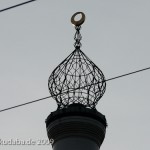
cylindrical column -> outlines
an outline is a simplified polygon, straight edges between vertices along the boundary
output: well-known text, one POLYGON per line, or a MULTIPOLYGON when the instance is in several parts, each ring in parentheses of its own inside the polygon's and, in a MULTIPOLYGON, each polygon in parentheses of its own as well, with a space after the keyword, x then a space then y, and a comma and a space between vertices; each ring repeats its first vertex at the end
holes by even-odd
POLYGON ((67 137, 69 138, 65 138, 60 140, 56 143, 54 144, 53 149, 54 150, 99 150, 99 146, 93 141, 89 139, 81 137, 67 137))
POLYGON ((59 109, 49 115, 46 121, 47 131, 48 136, 51 142, 52 141, 53 141, 52 146, 53 146, 53 150, 99 150, 100 147, 105 137, 106 125, 107 127, 105 116, 98 112, 97 110, 93 109, 89 109, 84 106, 80 104, 73 104, 63 109, 59 109))

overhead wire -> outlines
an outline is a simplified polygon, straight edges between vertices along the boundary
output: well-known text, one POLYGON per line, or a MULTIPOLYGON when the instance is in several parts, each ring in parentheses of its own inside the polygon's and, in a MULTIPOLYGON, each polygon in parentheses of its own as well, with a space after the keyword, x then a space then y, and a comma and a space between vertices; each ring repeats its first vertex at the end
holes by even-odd
MULTIPOLYGON (((48 99, 48 98, 52 98, 50 97, 61 95, 59 94, 55 95, 53 95, 42 98, 28 102, 17 105, 10 107, 0 110, 0 112, 3 112, 9 110, 14 109, 18 107, 19 107, 33 103, 48 99)), ((106 82, 120 78, 134 74, 144 71, 149 70, 150 68, 150 67, 149 67, 142 69, 138 70, 128 73, 124 74, 114 77, 107 79, 104 81, 98 82, 94 84, 96 84, 103 83, 101 82, 106 82)), ((91 85, 92 84, 88 85, 85 86, 81 87, 80 88, 80 89, 83 89, 84 88, 91 85)), ((75 90, 79 89, 79 88, 76 88, 77 89, 73 89, 75 90)), ((67 90, 66 94, 68 92, 67 90)), ((63 95, 65 93, 64 91, 63 95)), ((92 85, 94 85, 93 83, 92 85)), ((70 91, 72 91, 71 89, 70 91)))
POLYGON ((36 1, 38 0, 31 0, 29 1, 28 1, 14 5, 0 10, 0 12, 3 12, 10 9, 14 9, 13 8, 21 6, 32 2, 36 1))
MULTIPOLYGON (((57 96, 61 94, 56 94, 58 95, 53 95, 42 98, 35 100, 24 103, 10 107, 0 110, 0 112, 3 112, 9 110, 14 109, 18 107, 24 106, 30 104, 44 100, 45 100, 54 96, 57 96)), ((150 67, 146 68, 143 69, 139 70, 138 70, 128 73, 114 77, 107 79, 104 81, 99 82, 92 84, 92 85, 102 83, 102 82, 106 82, 120 78, 131 75, 132 74, 134 74, 140 72, 145 71, 150 69, 150 67)), ((0 10, 0 12, 3 12, 8 10, 11 9, 27 4, 38 0, 31 0, 29 1, 28 1, 14 5, 0 10)), ((85 85, 87 86, 80 87, 80 89, 84 88, 91 85, 90 83, 90 85, 85 85)), ((75 90, 79 89, 79 88, 75 88, 77 89, 73 89, 75 90)), ((64 91, 63 95, 65 93, 64 91)), ((72 91, 71 89, 70 91, 72 91)))

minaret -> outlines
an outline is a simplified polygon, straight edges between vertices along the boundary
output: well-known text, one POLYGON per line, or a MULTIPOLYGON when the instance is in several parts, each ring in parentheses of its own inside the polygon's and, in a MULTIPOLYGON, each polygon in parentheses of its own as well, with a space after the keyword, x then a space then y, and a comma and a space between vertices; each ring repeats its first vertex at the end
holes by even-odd
POLYGON ((75 28, 76 32, 74 37, 75 41, 74 45, 75 49, 69 56, 56 67, 50 76, 48 81, 48 85, 51 96, 56 100, 58 106, 57 110, 53 112, 47 117, 46 121, 46 125, 48 137, 52 145, 53 150, 99 150, 103 141, 105 137, 106 128, 107 124, 106 121, 105 116, 96 110, 96 105, 105 92, 106 86, 105 78, 101 70, 81 51, 81 36, 80 32, 81 26, 85 20, 85 15, 81 12, 77 12, 72 16, 71 21, 75 28), (75 18, 79 13, 82 16, 80 20, 76 21, 75 18))

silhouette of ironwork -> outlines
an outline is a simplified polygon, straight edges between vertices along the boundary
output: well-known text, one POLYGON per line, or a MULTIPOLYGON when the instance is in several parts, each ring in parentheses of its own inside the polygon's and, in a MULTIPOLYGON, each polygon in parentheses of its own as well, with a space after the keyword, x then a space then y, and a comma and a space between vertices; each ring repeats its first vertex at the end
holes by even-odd
POLYGON ((103 95, 106 89, 106 83, 105 78, 102 72, 80 49, 81 45, 80 41, 81 41, 82 37, 80 33, 81 26, 75 26, 76 32, 74 37, 75 41, 74 45, 75 49, 67 58, 56 67, 50 76, 48 81, 48 85, 50 93, 52 96, 56 101, 58 105, 58 109, 64 108, 71 104, 82 104, 86 107, 91 108, 95 108, 95 107, 97 103, 103 95))
POLYGON ((74 47, 77 49, 79 49, 82 45, 80 41, 81 41, 82 37, 80 32, 81 26, 75 26, 76 32, 74 36, 75 44, 74 42, 74 47))

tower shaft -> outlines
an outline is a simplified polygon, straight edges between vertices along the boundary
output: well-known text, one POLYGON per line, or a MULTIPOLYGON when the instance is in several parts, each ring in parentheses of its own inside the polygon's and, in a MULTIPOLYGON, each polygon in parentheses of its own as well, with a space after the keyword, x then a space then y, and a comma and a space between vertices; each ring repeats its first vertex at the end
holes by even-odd
POLYGON ((67 108, 53 112, 49 115, 46 121, 47 131, 48 136, 50 140, 55 142, 53 144, 52 142, 53 150, 99 150, 100 147, 105 137, 106 123, 105 116, 98 112, 99 111, 89 109, 79 104, 73 104, 67 108))

